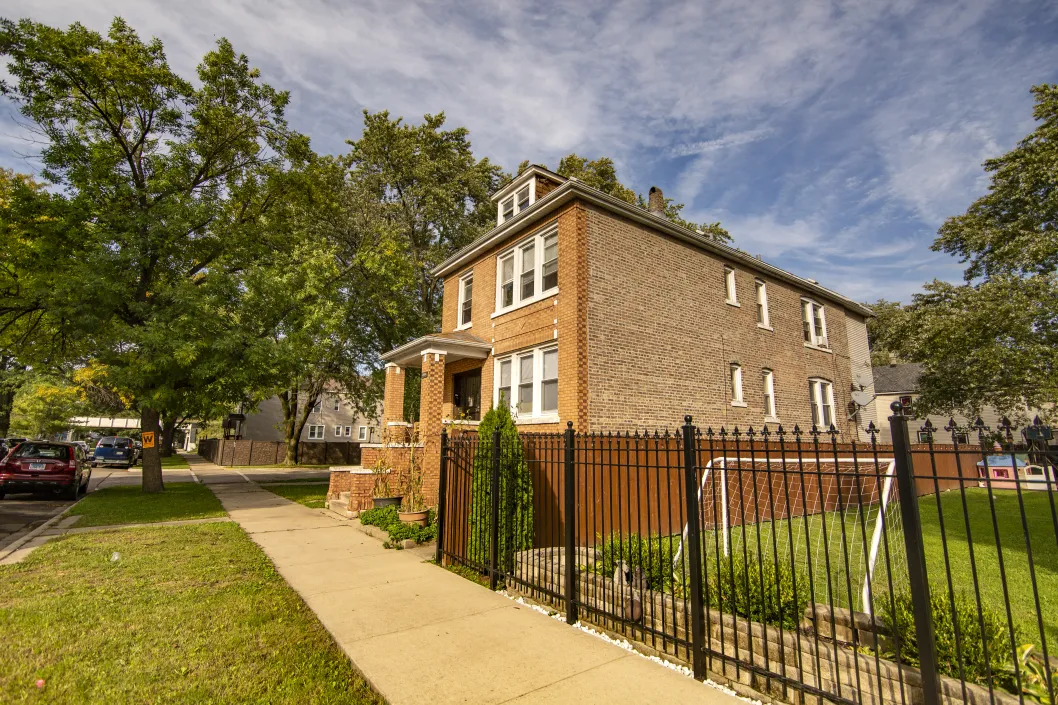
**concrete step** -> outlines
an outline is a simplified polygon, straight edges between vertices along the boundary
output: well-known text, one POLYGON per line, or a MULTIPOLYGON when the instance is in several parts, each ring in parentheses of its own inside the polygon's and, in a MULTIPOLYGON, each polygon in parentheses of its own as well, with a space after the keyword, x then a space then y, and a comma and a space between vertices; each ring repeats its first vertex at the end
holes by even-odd
POLYGON ((348 499, 338 498, 340 499, 331 499, 326 501, 326 508, 330 511, 344 518, 354 518, 358 516, 359 512, 354 510, 350 510, 348 499))
POLYGON ((339 495, 339 499, 343 500, 347 502, 349 501, 351 492, 345 491, 347 492, 341 492, 339 495))

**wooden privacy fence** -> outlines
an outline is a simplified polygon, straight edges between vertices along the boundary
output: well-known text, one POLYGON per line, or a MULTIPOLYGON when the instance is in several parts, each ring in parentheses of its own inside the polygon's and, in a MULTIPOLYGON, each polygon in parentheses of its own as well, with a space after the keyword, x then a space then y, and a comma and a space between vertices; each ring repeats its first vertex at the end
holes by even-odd
MULTIPOLYGON (((286 443, 281 441, 234 440, 217 439, 199 439, 197 454, 213 463, 224 466, 258 466, 283 464, 286 457, 286 443)), ((359 465, 361 460, 361 451, 360 444, 355 442, 300 441, 297 462, 303 465, 359 465)))

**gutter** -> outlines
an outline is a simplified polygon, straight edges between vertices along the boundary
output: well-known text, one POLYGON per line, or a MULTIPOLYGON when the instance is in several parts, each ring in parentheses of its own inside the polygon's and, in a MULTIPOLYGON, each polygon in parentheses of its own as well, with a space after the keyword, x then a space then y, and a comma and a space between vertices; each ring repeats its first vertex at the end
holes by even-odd
POLYGON ((652 213, 590 187, 578 180, 570 179, 525 210, 455 253, 432 270, 433 276, 444 276, 458 270, 472 257, 496 245, 549 215, 559 207, 578 197, 590 203, 619 214, 677 239, 744 265, 749 268, 796 285, 866 317, 873 317, 873 311, 866 306, 815 283, 758 259, 738 249, 719 243, 652 213))

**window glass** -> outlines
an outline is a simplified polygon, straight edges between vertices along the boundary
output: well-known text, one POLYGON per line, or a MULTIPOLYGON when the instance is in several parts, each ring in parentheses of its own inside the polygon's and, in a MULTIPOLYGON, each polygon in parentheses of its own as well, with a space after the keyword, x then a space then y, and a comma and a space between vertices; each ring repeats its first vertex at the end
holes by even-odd
POLYGON ((735 275, 734 269, 729 268, 725 268, 724 275, 726 298, 728 302, 737 302, 737 297, 735 275))
POLYGON ((820 408, 818 396, 819 392, 819 383, 815 381, 809 381, 809 392, 811 407, 812 424, 817 427, 820 423, 820 408))
POLYGON ((512 360, 505 360, 500 363, 499 370, 499 404, 501 405, 505 403, 509 406, 512 400, 511 393, 511 386, 512 364, 512 360))
POLYGON ((763 401, 765 416, 773 419, 776 415, 774 393, 774 381, 772 372, 769 369, 762 372, 763 401))
POLYGON ((504 258, 501 262, 501 307, 508 307, 513 305, 514 301, 514 258, 513 253, 504 258))
POLYGON ((825 382, 820 382, 820 394, 823 413, 823 424, 825 428, 829 428, 834 423, 832 396, 832 389, 830 384, 825 382))
POLYGON ((68 448, 64 446, 46 444, 30 443, 22 443, 12 457, 49 459, 64 460, 68 459, 68 448))
POLYGON ((530 194, 530 186, 527 184, 517 192, 516 197, 519 212, 523 210, 529 206, 530 194))
POLYGON ((813 336, 811 320, 812 316, 812 306, 810 302, 806 301, 802 301, 803 336, 806 343, 813 343, 813 336))
POLYGON ((344 435, 347 437, 351 437, 351 426, 345 426, 345 428, 344 435))
POLYGON ((339 438, 342 434, 342 428, 340 425, 336 425, 334 429, 334 435, 339 438))
POLYGON ((542 287, 543 291, 547 291, 558 286, 558 278, 557 261, 558 257, 557 242, 557 232, 545 237, 543 243, 544 251, 542 270, 542 287))
POLYGON ((335 396, 333 400, 333 410, 335 411, 339 411, 340 409, 340 398, 336 396, 335 396))
POLYGON ((514 216, 514 196, 507 198, 501 205, 502 211, 502 220, 505 221, 514 216))
POLYGON ((472 318, 472 304, 473 276, 465 278, 462 282, 462 300, 460 318, 461 325, 470 325, 472 318))
POLYGON ((541 392, 542 399, 541 412, 556 412, 558 407, 558 379, 557 350, 553 349, 543 352, 543 358, 541 392))
POLYGON ((517 411, 521 414, 531 415, 533 410, 533 354, 523 356, 518 359, 519 365, 519 379, 517 411))
POLYGON ((318 400, 312 407, 312 413, 317 413, 315 414, 321 413, 322 409, 322 400, 318 400))
POLYGON ((767 305, 767 301, 766 286, 764 282, 756 281, 757 307, 757 323, 763 325, 769 325, 769 315, 767 305))
POLYGON ((522 300, 530 298, 534 295, 535 281, 535 243, 530 243, 522 248, 521 255, 520 297, 522 300))

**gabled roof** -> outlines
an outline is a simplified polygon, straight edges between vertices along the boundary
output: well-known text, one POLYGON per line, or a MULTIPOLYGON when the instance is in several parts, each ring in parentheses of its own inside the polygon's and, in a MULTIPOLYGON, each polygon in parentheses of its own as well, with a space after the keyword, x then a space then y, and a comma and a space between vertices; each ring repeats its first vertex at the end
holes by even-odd
MULTIPOLYGON (((448 258, 432 270, 433 276, 446 276, 457 271, 477 259, 484 252, 517 236, 574 199, 579 198, 599 207, 644 225, 662 234, 676 238, 750 269, 793 284, 805 291, 840 304, 847 309, 863 316, 873 316, 873 312, 867 306, 826 288, 811 280, 800 277, 735 248, 718 242, 702 234, 679 225, 667 219, 591 187, 572 177, 525 209, 475 240, 448 258)), ((563 178, 552 172, 548 172, 549 178, 563 178)))
POLYGON ((905 364, 894 364, 873 368, 874 390, 876 394, 893 394, 916 393, 918 389, 918 381, 924 366, 920 363, 907 363, 905 364))
POLYGON ((484 359, 489 355, 492 349, 492 344, 477 336, 463 331, 435 333, 420 337, 396 348, 382 355, 382 360, 403 366, 416 367, 420 356, 429 352, 441 352, 447 355, 449 362, 463 358, 484 359))
POLYGON ((530 176, 542 176, 560 184, 565 182, 568 179, 540 165, 533 164, 514 177, 510 182, 491 196, 491 201, 496 202, 504 198, 518 187, 527 182, 530 176))

